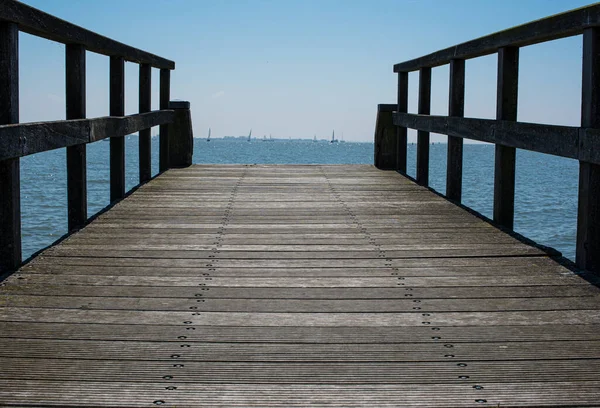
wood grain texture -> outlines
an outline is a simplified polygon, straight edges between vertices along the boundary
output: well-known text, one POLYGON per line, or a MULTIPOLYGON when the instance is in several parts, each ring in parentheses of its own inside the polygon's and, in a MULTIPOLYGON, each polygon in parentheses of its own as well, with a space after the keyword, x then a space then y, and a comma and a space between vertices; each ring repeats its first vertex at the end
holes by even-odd
POLYGON ((521 47, 581 34, 586 28, 600 26, 600 5, 594 4, 589 6, 576 9, 537 20, 488 35, 435 52, 422 57, 394 65, 394 72, 406 72, 415 71, 424 67, 435 67, 449 63, 453 59, 468 59, 493 54, 501 48, 509 46, 521 47))
POLYGON ((138 406, 441 406, 594 406, 600 394, 600 289, 555 261, 543 250, 503 232, 399 174, 361 165, 319 166, 197 165, 163 172, 75 234, 45 251, 0 284, 0 405, 125 407, 138 406))
POLYGON ((90 51, 104 55, 122 57, 126 60, 139 63, 146 63, 158 68, 175 69, 175 63, 169 60, 124 44, 93 32, 17 1, 2 1, 0 5, 0 16, 2 20, 13 22, 19 26, 19 30, 29 34, 65 44, 80 44, 90 51))
MULTIPOLYGON (((22 262, 21 241, 20 162, 18 158, 4 158, 0 157, 0 274, 16 269, 22 262)), ((0 125, 19 123, 19 41, 18 26, 13 23, 0 21, 0 90, 0 125)), ((7 144, 6 140, 0 135, 0 149, 7 144)))

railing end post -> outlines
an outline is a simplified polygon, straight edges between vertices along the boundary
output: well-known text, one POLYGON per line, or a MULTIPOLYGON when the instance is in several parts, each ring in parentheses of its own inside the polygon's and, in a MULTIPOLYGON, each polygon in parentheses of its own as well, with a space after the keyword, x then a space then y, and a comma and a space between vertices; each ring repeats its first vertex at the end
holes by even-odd
POLYGON ((174 121, 170 124, 168 129, 169 139, 169 168, 180 168, 192 166, 193 148, 193 133, 190 106, 190 102, 186 101, 169 101, 168 109, 174 110, 175 114, 174 121))

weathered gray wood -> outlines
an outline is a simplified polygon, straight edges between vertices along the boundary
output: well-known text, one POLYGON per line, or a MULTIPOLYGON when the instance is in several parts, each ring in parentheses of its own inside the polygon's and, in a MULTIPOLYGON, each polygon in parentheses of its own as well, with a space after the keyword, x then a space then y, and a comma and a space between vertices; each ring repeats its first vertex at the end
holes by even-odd
POLYGON ((600 139, 592 129, 582 129, 571 127, 508 121, 470 118, 463 118, 429 115, 402 114, 394 113, 394 121, 396 125, 438 133, 490 143, 495 143, 527 150, 586 161, 594 163, 600 163, 600 156, 594 153, 600 143, 600 139))
POLYGON ((111 137, 119 137, 136 132, 142 129, 169 123, 174 119, 174 112, 170 110, 164 111, 154 111, 146 113, 119 117, 103 117, 91 119, 67 120, 62 121, 25 123, 21 124, 0 126, 0 139, 2 143, 0 147, 0 160, 16 158, 59 148, 94 142, 111 137))
MULTIPOLYGON (((18 158, 11 158, 7 160, 0 157, 0 274, 13 270, 21 264, 21 222, 20 199, 20 164, 18 158)), ((18 58, 19 54, 18 29, 17 24, 0 21, 0 125, 19 123, 19 77, 18 58)), ((0 135, 0 147, 7 143, 0 135)))
MULTIPOLYGON (((446 195, 449 199, 460 203, 462 195, 462 179, 463 157, 463 139, 452 136, 448 136, 447 157, 446 195)), ((464 117, 465 76, 465 60, 454 59, 450 61, 449 88, 449 116, 454 117, 464 117)))
POLYGON ((378 171, 372 166, 263 166, 199 165, 167 171, 143 186, 107 212, 0 283, 0 405, 18 405, 138 406, 159 405, 206 406, 332 405, 345 406, 474 406, 481 397, 498 405, 595 405, 600 353, 600 290, 538 250, 504 233, 395 172, 378 171))
POLYGON ((0 5, 0 18, 5 21, 10 21, 15 23, 19 26, 19 30, 39 37, 66 44, 80 44, 90 51, 109 56, 123 57, 127 61, 150 64, 156 68, 175 69, 175 63, 169 60, 124 44, 93 32, 71 23, 48 14, 18 1, 2 1, 0 5))
POLYGON ((193 133, 190 106, 189 102, 179 101, 171 101, 168 109, 172 109, 175 113, 174 121, 170 124, 168 132, 169 136, 168 140, 169 144, 169 166, 173 168, 184 168, 192 165, 193 147, 193 133))
MULTIPOLYGON (((159 129, 159 172, 163 172, 169 169, 169 144, 168 125, 161 125, 159 129)), ((170 70, 166 69, 160 69, 160 81, 159 86, 160 90, 159 99, 159 109, 161 110, 168 109, 170 98, 170 70)))
MULTIPOLYGON (((151 129, 149 128, 139 130, 139 173, 140 183, 144 183, 151 179, 152 175, 151 168, 151 129)), ((139 68, 139 113, 151 112, 151 74, 152 70, 150 64, 141 64, 139 68)))
MULTIPOLYGON (((407 170, 407 128, 403 127, 397 127, 397 157, 396 162, 397 166, 397 170, 405 174, 407 170)), ((398 72, 397 108, 397 112, 408 112, 408 90, 409 80, 408 73, 404 72, 398 72)))
POLYGON ((376 120, 374 143, 374 163, 376 167, 382 170, 392 170, 397 168, 397 149, 398 139, 396 133, 396 129, 392 121, 392 112, 389 105, 378 105, 378 110, 376 120))
MULTIPOLYGON (((110 142, 110 201, 114 202, 123 198, 125 194, 125 142, 124 137, 111 137, 110 142)), ((125 106, 125 60, 121 57, 116 57, 112 56, 110 59, 110 90, 109 94, 110 104, 109 111, 111 116, 124 116, 125 106)))
MULTIPOLYGON (((600 164, 594 164, 581 161, 579 174, 578 215, 576 252, 576 262, 579 267, 585 270, 593 271, 600 274, 600 164)), ((583 42, 583 71, 582 94, 582 114, 581 118, 582 126, 588 128, 600 128, 600 72, 600 28, 589 28, 584 31, 583 42)))
MULTIPOLYGON (((416 180, 418 184, 425 186, 429 186, 429 147, 430 139, 429 132, 419 130, 417 136, 416 180)), ((424 115, 430 115, 431 85, 431 68, 421 68, 419 72, 419 88, 418 113, 424 115)))
MULTIPOLYGON (((84 226, 87 221, 87 205, 86 144, 77 144, 79 145, 68 146, 66 150, 67 174, 68 231, 77 230, 84 226)), ((82 45, 74 44, 66 44, 66 119, 81 119, 86 117, 86 50, 82 45)))
POLYGON ((492 54, 504 47, 512 46, 521 47, 581 34, 586 28, 600 26, 600 5, 594 4, 589 6, 576 9, 521 25, 456 45, 419 58, 394 65, 394 72, 406 72, 415 71, 424 67, 433 67, 447 64, 453 59, 468 59, 492 54))
MULTIPOLYGON (((516 161, 516 148, 496 143, 495 150, 494 193, 493 220, 499 224, 511 230, 513 230, 514 216, 515 177, 516 161)), ((497 106, 496 120, 517 121, 518 86, 519 49, 515 47, 505 47, 498 50, 497 106)))

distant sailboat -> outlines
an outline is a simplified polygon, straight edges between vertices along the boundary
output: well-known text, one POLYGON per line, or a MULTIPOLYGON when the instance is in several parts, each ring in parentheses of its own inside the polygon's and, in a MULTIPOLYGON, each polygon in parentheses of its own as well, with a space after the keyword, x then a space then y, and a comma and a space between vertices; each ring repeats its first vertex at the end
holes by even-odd
POLYGON ((263 142, 267 141, 266 136, 265 134, 263 137, 263 141, 262 139, 263 142))
POLYGON ((206 141, 209 142, 210 142, 211 132, 211 128, 209 128, 208 131, 208 136, 206 141))
POLYGON ((269 141, 273 142, 271 141, 273 141, 271 134, 269 136, 269 141))
POLYGON ((250 129, 250 130, 247 141, 250 142, 251 140, 252 129, 250 129))
POLYGON ((316 133, 314 136, 313 142, 317 142, 316 133))
POLYGON ((335 130, 333 130, 332 134, 332 138, 330 142, 331 143, 336 143, 339 141, 335 139, 335 130))
POLYGON ((342 133, 340 143, 345 143, 344 139, 344 135, 342 131, 342 133))

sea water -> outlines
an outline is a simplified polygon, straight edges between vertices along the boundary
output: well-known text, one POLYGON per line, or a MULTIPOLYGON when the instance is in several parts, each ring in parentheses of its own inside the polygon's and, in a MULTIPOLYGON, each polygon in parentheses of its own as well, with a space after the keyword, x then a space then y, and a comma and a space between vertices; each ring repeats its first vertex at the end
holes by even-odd
MULTIPOLYGON (((517 157, 515 212, 515 230, 528 238, 561 251, 566 258, 574 259, 575 249, 578 174, 578 161, 518 150, 517 157)), ((21 173, 23 255, 24 259, 53 242, 67 232, 66 159, 65 148, 21 158, 21 173)), ((194 139, 194 163, 221 164, 373 164, 373 143, 331 143, 327 141, 297 140, 284 140, 264 141, 257 139, 250 140, 236 139, 194 139)), ((487 217, 492 217, 493 195, 494 145, 464 144, 463 203, 487 217)), ((109 204, 109 142, 101 141, 87 145, 88 215, 93 215, 109 204)), ((447 145, 437 143, 430 146, 430 186, 443 194, 445 190, 447 145)), ((138 137, 126 136, 126 185, 127 191, 138 184, 138 137)), ((416 145, 408 144, 408 174, 415 177, 416 145)), ((158 137, 152 137, 152 174, 158 173, 158 137)))

